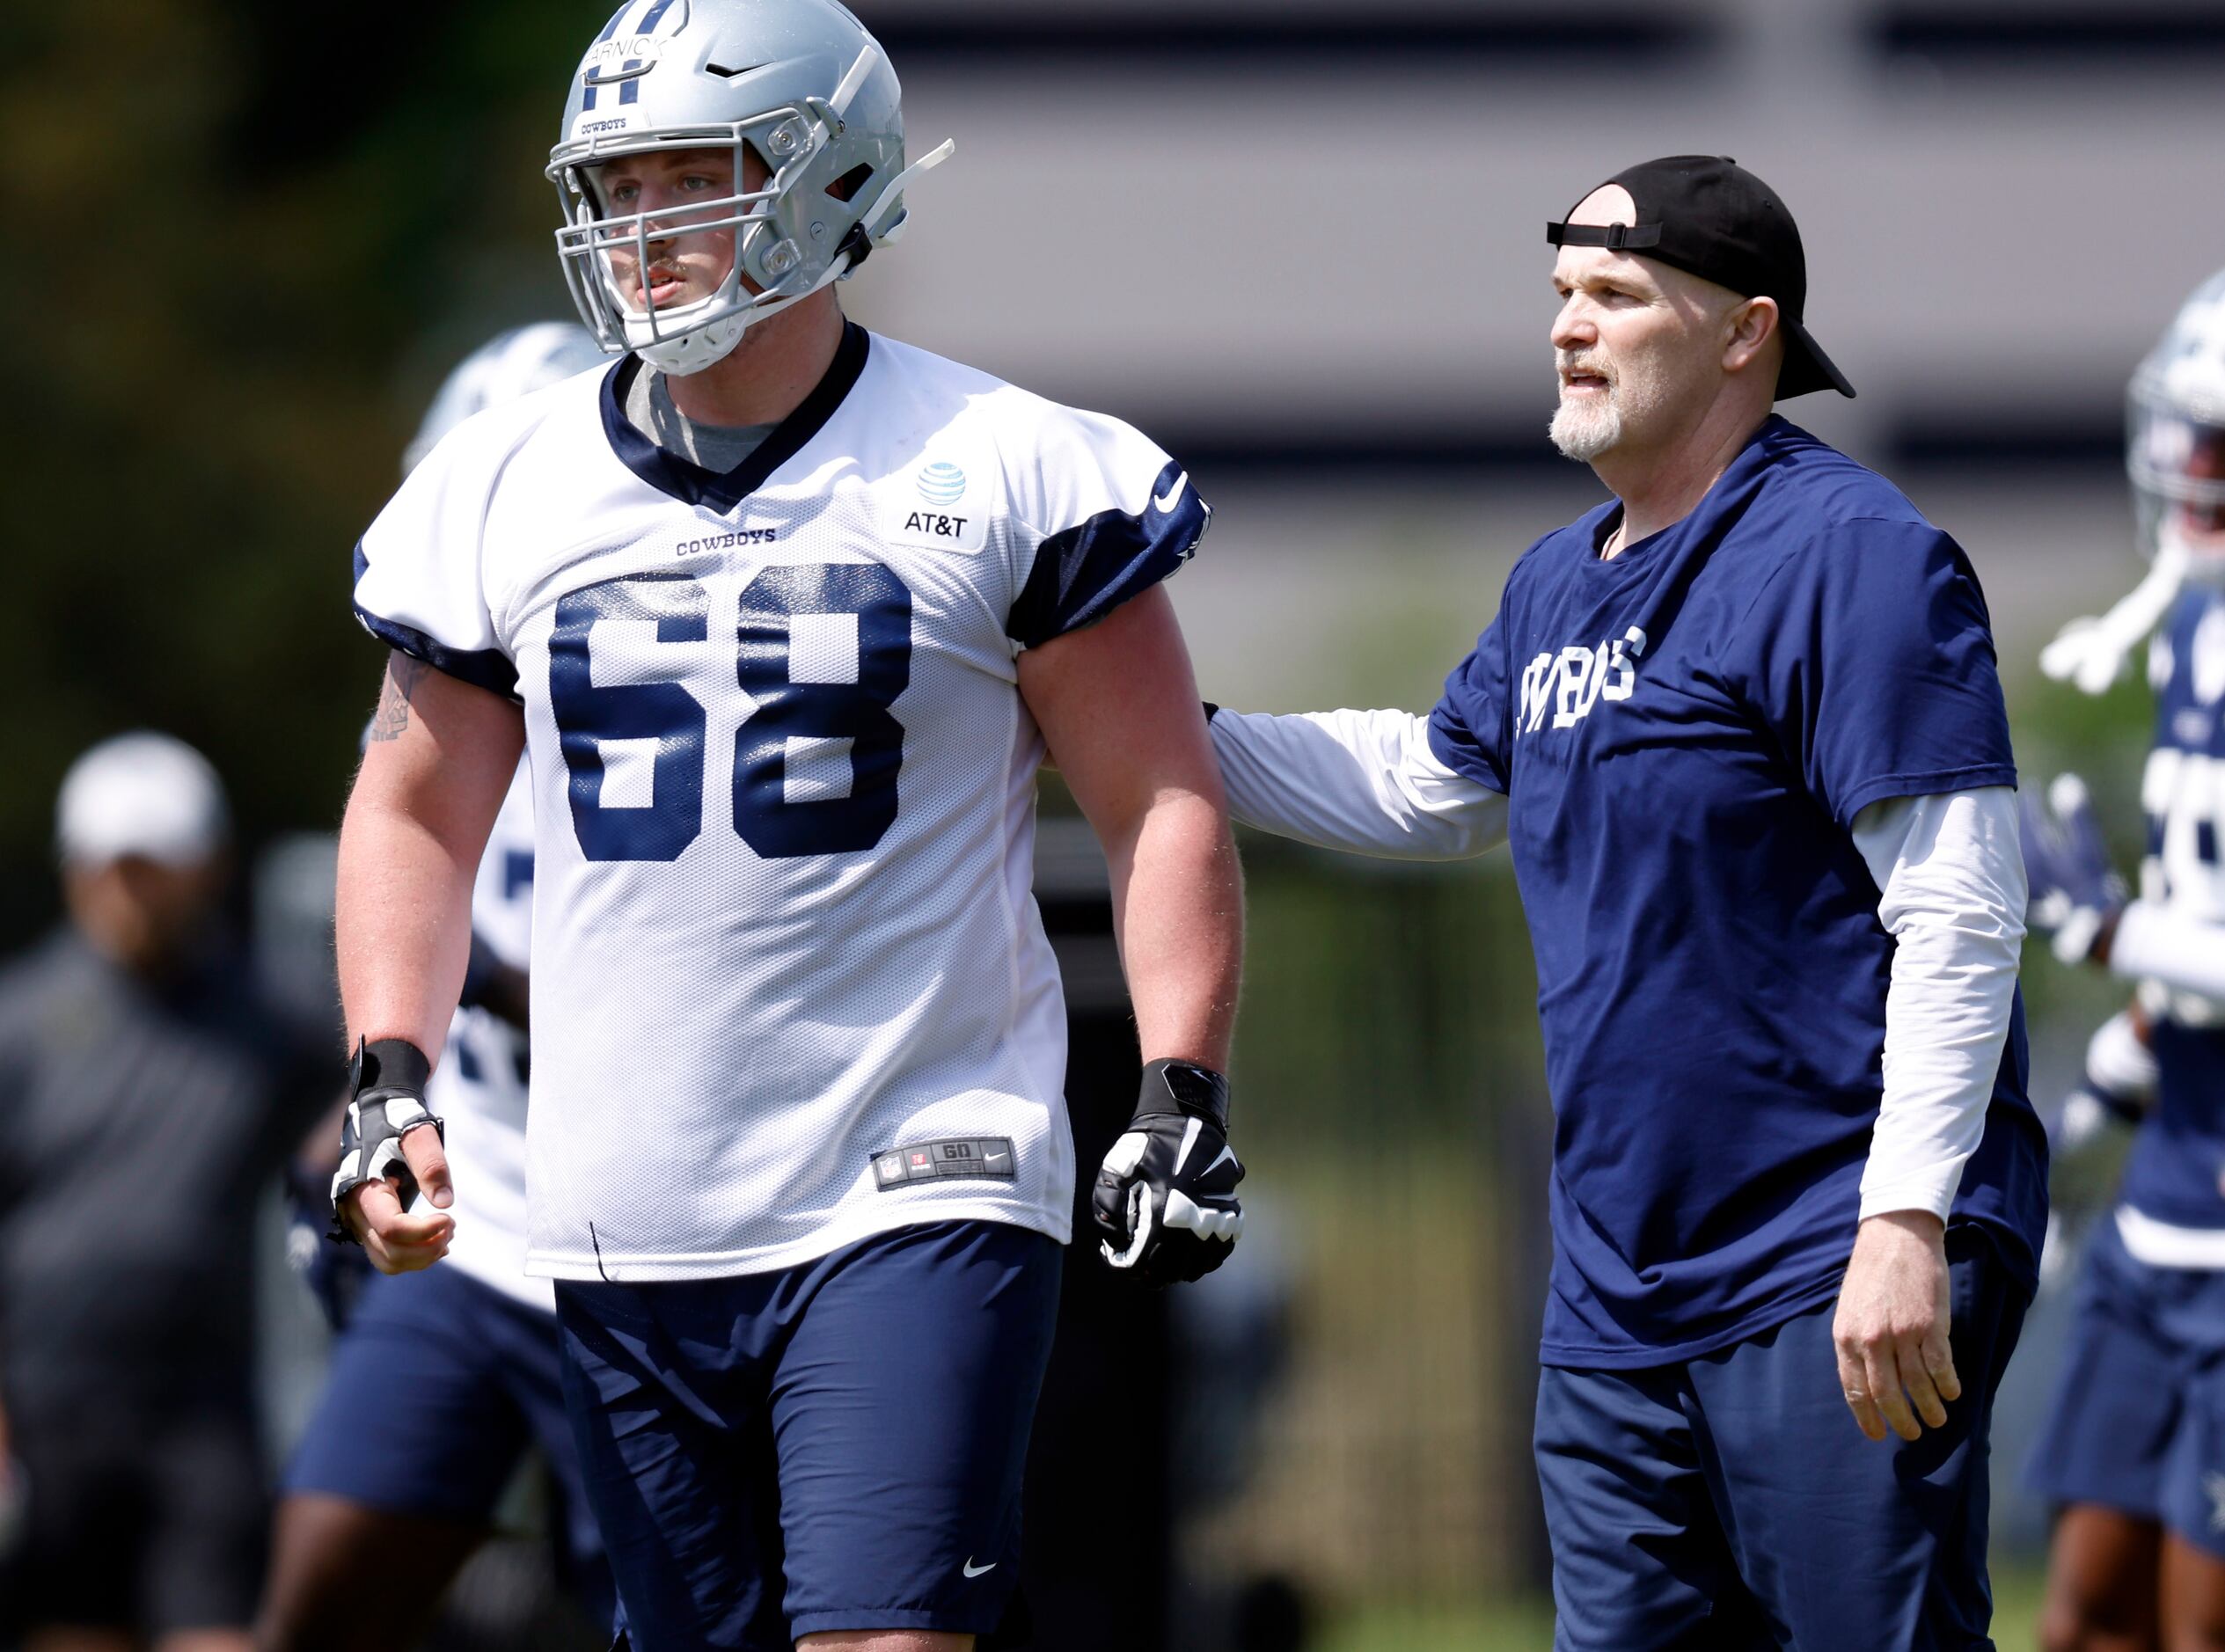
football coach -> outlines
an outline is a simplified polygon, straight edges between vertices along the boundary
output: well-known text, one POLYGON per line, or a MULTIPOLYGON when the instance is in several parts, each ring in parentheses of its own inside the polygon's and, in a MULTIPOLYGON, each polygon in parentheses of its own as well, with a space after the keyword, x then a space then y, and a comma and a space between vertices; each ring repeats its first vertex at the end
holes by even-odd
POLYGON ((2007 723, 1984 598, 1963 551, 1885 479, 1774 413, 1775 401, 1850 385, 1805 328, 1805 256, 1793 220, 1773 190, 1727 158, 1682 155, 1628 168, 1550 226, 1559 450, 1590 464, 1614 499, 1538 540, 1511 571, 1497 612, 1431 711, 1212 716, 1234 817, 1320 846, 1424 859, 1467 856, 1507 841, 1533 947, 1555 1135, 1549 1207, 1555 1243, 1534 1430, 1563 1652, 1795 1647, 1804 1652, 1988 1648, 1987 1439, 1994 1396, 2033 1289, 2045 1214, 2046 1141, 2030 1104, 2016 970, 2026 904, 2007 723))

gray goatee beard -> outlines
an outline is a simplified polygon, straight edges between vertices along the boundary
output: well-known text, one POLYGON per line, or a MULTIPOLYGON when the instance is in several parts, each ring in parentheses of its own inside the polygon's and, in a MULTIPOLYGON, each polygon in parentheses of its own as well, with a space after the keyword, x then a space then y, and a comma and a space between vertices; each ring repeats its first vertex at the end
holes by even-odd
POLYGON ((1562 399, 1548 426, 1548 436, 1563 457, 1588 464, 1611 450, 1622 437, 1622 420, 1614 389, 1610 388, 1605 398, 1587 405, 1562 399))

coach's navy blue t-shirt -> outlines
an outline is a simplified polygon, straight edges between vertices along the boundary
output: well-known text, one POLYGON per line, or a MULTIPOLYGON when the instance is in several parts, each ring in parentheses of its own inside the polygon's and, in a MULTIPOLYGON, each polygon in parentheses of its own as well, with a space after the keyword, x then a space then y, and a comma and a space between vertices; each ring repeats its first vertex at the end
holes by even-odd
MULTIPOLYGON (((1432 748, 1450 766, 1508 795, 1510 848, 1535 951, 1547 1068, 1556 1121, 1550 1207, 1556 1250, 1541 1356, 1558 1367, 1636 1367, 1691 1357, 1750 1337, 1833 1296, 1857 1227, 1858 1188, 1880 1102, 1885 1008, 1893 946, 1876 915, 1881 892, 1848 834, 1856 813, 1877 800, 2016 783, 1984 598, 1965 554, 1885 480, 1782 419, 1771 418, 1686 519, 1605 560, 1599 552, 1621 508, 1611 502, 1536 543, 1511 572, 1498 615, 1451 677, 1429 724, 1432 748)), ((2045 1221, 2045 1138, 2025 1095, 2026 1053, 2020 997, 1979 1150, 1967 1165, 1951 1221, 1981 1224, 2029 1288, 2045 1221)))

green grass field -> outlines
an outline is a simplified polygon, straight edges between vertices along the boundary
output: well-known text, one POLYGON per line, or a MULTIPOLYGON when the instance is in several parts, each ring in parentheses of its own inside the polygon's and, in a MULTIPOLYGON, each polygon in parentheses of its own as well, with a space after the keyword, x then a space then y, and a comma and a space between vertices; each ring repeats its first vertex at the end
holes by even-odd
MULTIPOLYGON (((1442 1609, 1384 1608, 1352 1613, 1328 1623, 1320 1642, 1320 1652, 1548 1652, 1552 1636, 1552 1616, 1548 1603, 1530 1597, 1442 1609)), ((2001 1652, 2030 1652, 2037 1645, 2036 1628, 2042 1577, 2036 1567, 1996 1567, 1993 1576, 1997 1606, 1993 1634, 2001 1652)))

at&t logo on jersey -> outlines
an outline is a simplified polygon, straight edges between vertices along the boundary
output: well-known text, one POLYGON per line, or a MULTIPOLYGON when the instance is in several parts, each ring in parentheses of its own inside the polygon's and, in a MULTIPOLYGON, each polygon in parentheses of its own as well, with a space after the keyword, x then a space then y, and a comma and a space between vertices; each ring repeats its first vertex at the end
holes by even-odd
POLYGON ((913 511, 908 514, 904 527, 906 532, 953 539, 963 537, 969 518, 922 511, 913 511))
POLYGON ((918 481, 918 489, 922 499, 931 505, 945 507, 955 504, 964 496, 968 480, 962 470, 948 462, 937 462, 924 468, 918 481))
POLYGON ((900 515, 890 517, 892 535, 944 549, 955 547, 976 550, 984 537, 980 508, 969 506, 962 515, 950 508, 965 503, 970 485, 967 472, 957 464, 944 459, 925 464, 913 480, 918 496, 932 509, 903 508, 900 515))
POLYGON ((1620 640, 1602 640, 1595 648, 1572 644, 1555 652, 1540 652, 1523 672, 1515 730, 1517 736, 1541 729, 1549 711, 1552 728, 1569 727, 1586 718, 1599 700, 1620 701, 1629 698, 1636 686, 1636 662, 1643 655, 1648 640, 1643 629, 1632 625, 1620 640))

